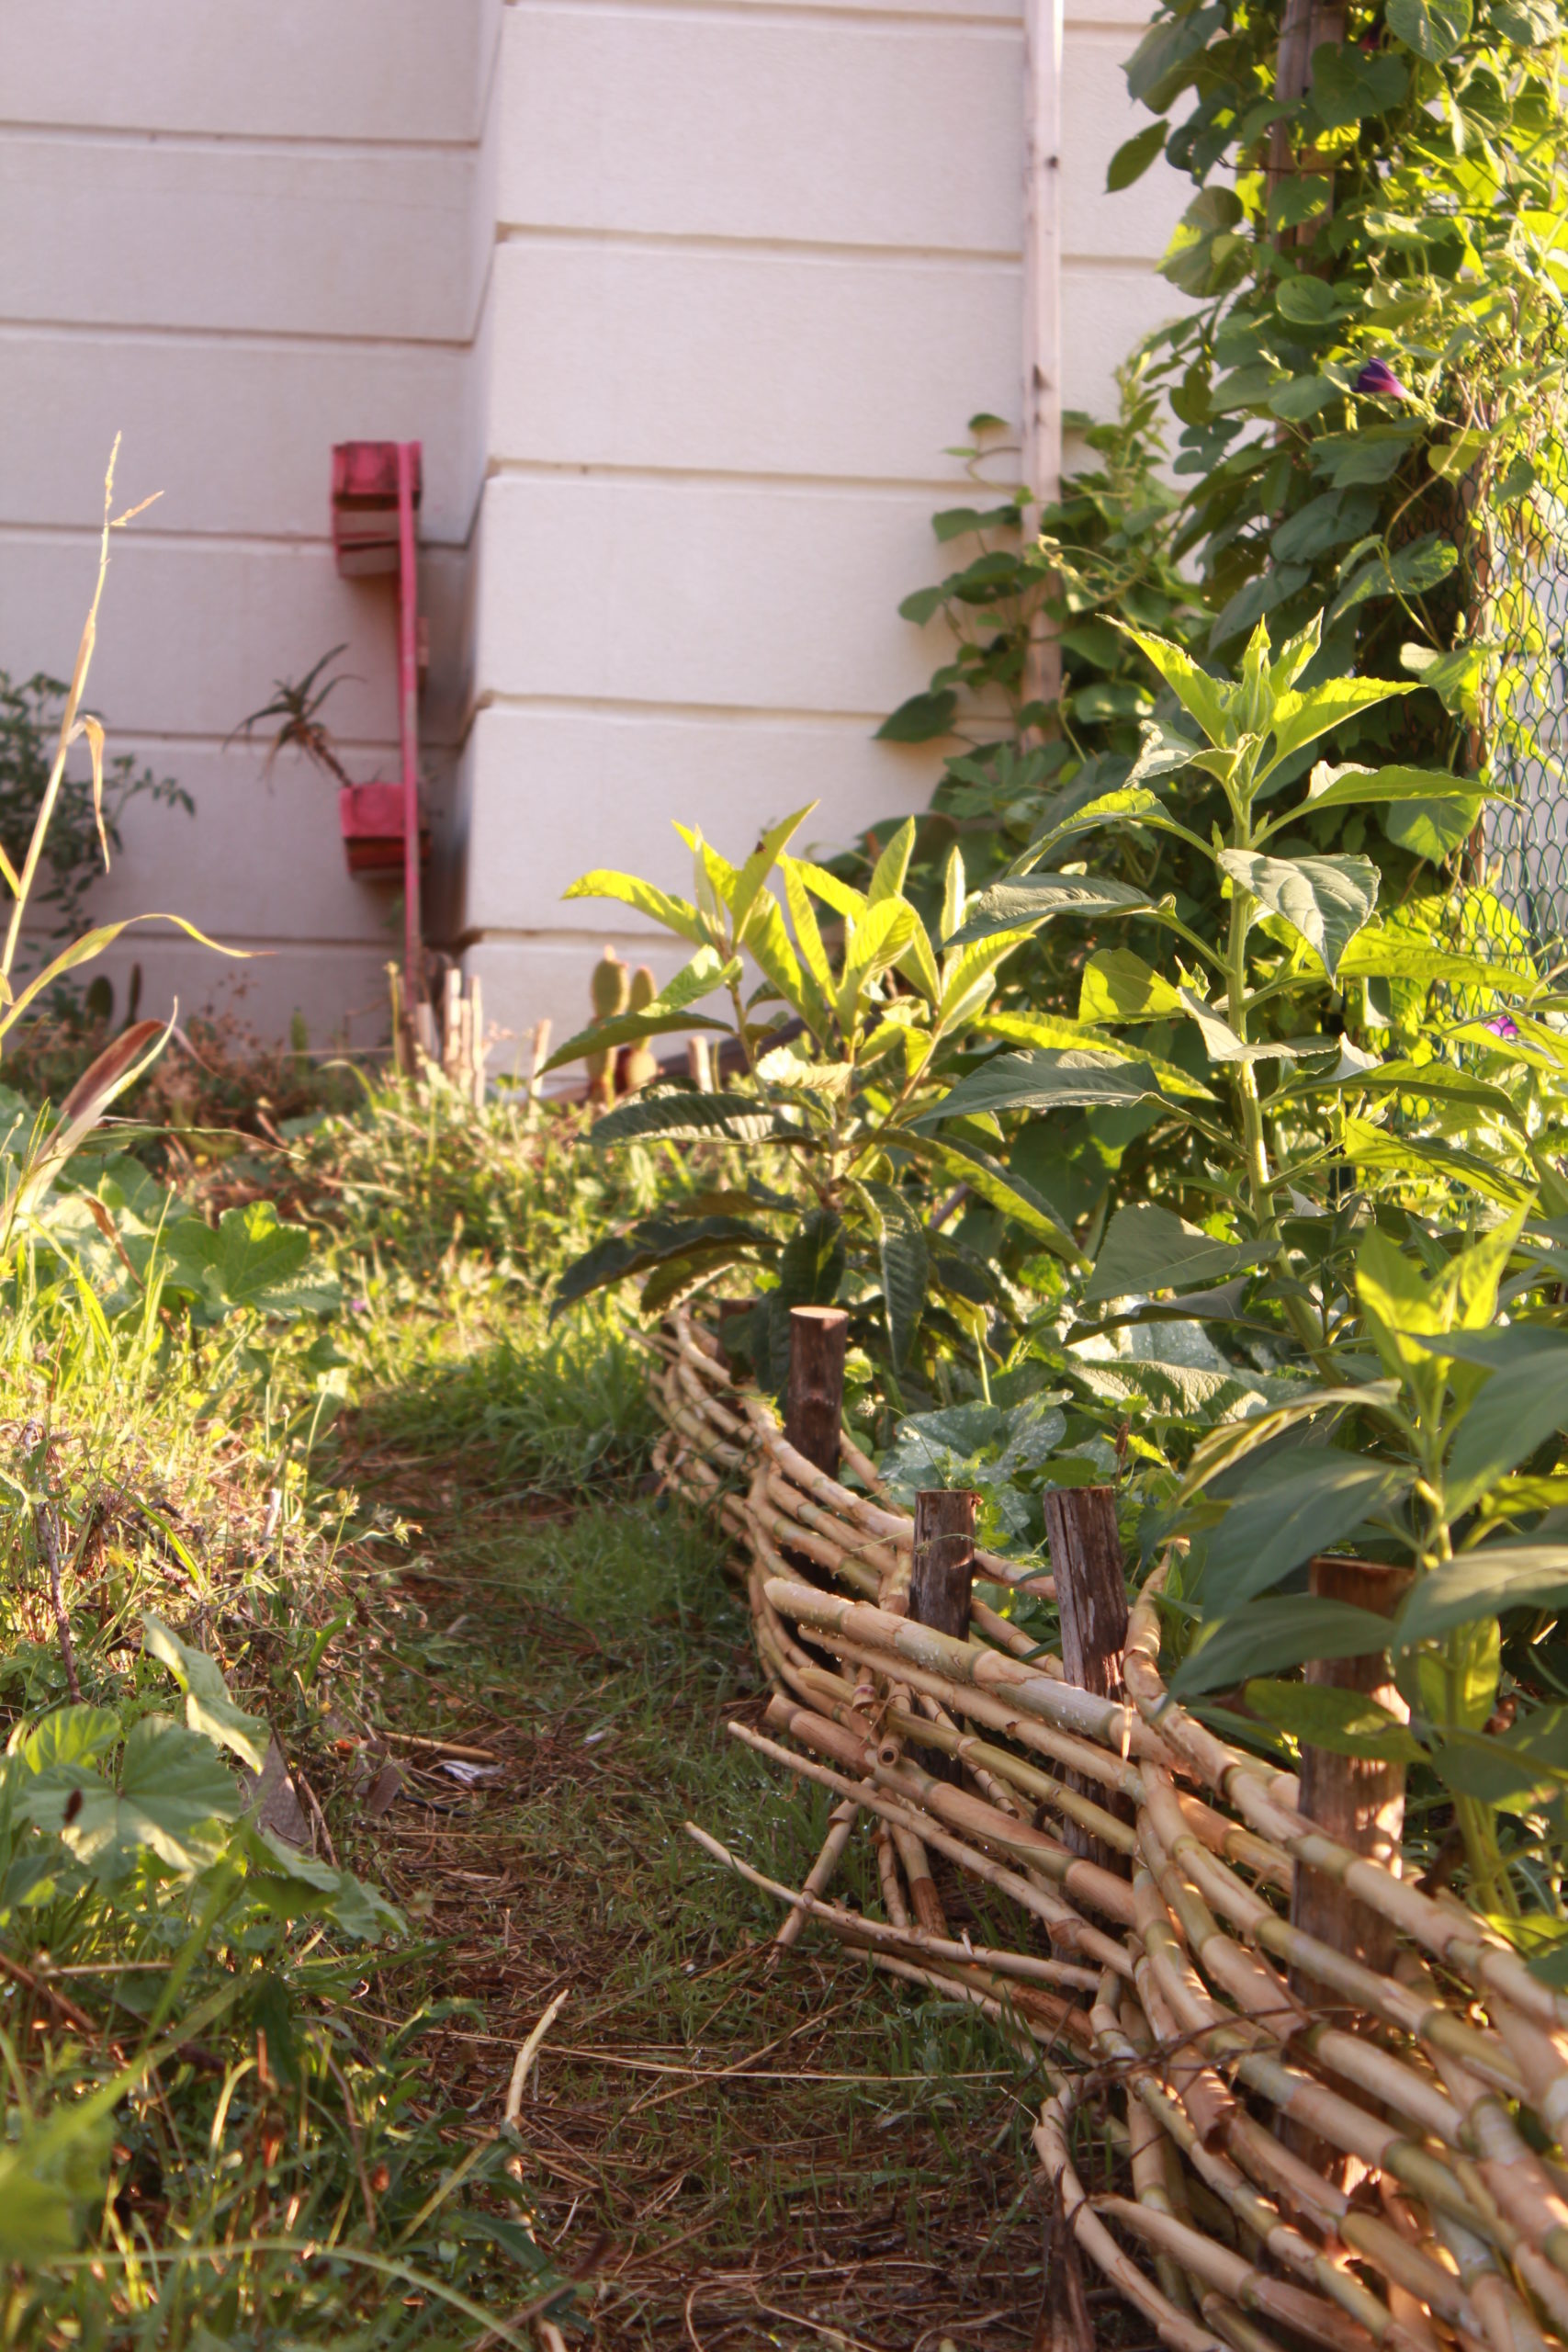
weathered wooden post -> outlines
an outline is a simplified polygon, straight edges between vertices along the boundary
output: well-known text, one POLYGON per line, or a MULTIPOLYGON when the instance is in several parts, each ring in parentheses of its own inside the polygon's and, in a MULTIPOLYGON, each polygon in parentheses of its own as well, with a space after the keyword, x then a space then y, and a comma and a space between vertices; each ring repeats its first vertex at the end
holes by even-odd
POLYGON ((788 1442, 815 1467, 836 1478, 840 1468, 843 1387, 848 1317, 846 1310, 825 1306, 800 1306, 791 1309, 789 1369, 786 1399, 785 1435, 788 1442))
POLYGON ((968 1489, 919 1490, 916 1497, 908 1615, 913 1621, 960 1640, 968 1638, 977 1496, 968 1489))
MULTIPOLYGON (((1337 1754, 1303 1742, 1300 1765, 1300 1811, 1338 1842, 1358 1853, 1396 1865, 1402 1844, 1405 1776, 1404 1763, 1337 1754)), ((1355 1898, 1335 1878, 1297 1861, 1292 1879, 1292 1924, 1382 1974, 1392 1967, 1396 1952, 1396 1932, 1391 1924, 1355 1898)), ((1390 1618, 1410 1583, 1410 1571, 1383 1564, 1326 1555, 1313 1559, 1308 1573, 1312 1596, 1350 1604, 1390 1618)), ((1303 1672, 1307 1684, 1364 1695, 1402 1719, 1407 1712, 1393 1684, 1388 1654, 1382 1651, 1354 1657, 1308 1662, 1303 1672)), ((1310 2000, 1324 2001, 1325 1990, 1302 1970, 1291 1970, 1292 1985, 1310 2000)))
MULTIPOLYGON (((1303 1742, 1299 1754, 1300 1812, 1344 1847, 1396 1867, 1403 1840, 1404 1764, 1337 1754, 1303 1742)), ((1397 1954, 1397 1932, 1392 1924, 1355 1898, 1337 1880, 1297 1860, 1293 1868, 1291 1913, 1292 1926, 1380 1973, 1389 1973, 1397 1954)), ((1412 1579, 1410 1570, 1371 1562, 1321 1555, 1309 1564, 1309 1589, 1314 1597, 1350 1603, 1381 1616, 1391 1617, 1412 1579)), ((1309 1661, 1303 1669, 1307 1684, 1365 1695, 1403 1719, 1407 1712, 1393 1683, 1387 1652, 1380 1651, 1345 1659, 1309 1661)), ((1348 2188, 1364 2168, 1323 2141, 1308 2125, 1287 2117, 1281 2137, 1295 2156, 1348 2188)), ((1342 1997, 1298 1964, 1287 1973, 1291 1990, 1310 2008, 1342 2007, 1342 1997)), ((1329 2088, 1340 2086, 1329 2074, 1329 2088)))
MULTIPOLYGON (((1120 1698, 1129 1616, 1122 1544, 1117 1523, 1114 1490, 1107 1485, 1048 1490, 1043 1498, 1047 1539, 1060 1622, 1062 1657, 1066 1681, 1103 1697, 1120 1698)), ((1124 1873, 1126 1864, 1089 1831, 1070 1821, 1056 1826, 1064 1843, 1074 1852, 1124 1873)), ((1066 1783, 1104 1804, 1105 1791, 1067 1771, 1066 1783)), ((1116 1799, 1111 1809, 1122 1814, 1125 1801, 1116 1799)))
MULTIPOLYGON (((848 1314, 838 1308, 807 1306, 791 1309, 785 1434, 790 1443, 817 1468, 836 1478, 840 1465, 848 1314)), ((804 1887, 814 1897, 827 1893, 859 1816, 860 1806, 848 1799, 834 1809, 824 1845, 804 1887)), ((798 1904, 786 1915, 776 1934, 769 1966, 797 1939, 808 1915, 798 1904)))
MULTIPOLYGON (((908 1619, 959 1640, 968 1638, 977 1495, 967 1489, 919 1490, 916 1494, 908 1619)), ((926 1768, 935 1777, 956 1783, 962 1779, 959 1760, 933 1749, 923 1750, 926 1768)))

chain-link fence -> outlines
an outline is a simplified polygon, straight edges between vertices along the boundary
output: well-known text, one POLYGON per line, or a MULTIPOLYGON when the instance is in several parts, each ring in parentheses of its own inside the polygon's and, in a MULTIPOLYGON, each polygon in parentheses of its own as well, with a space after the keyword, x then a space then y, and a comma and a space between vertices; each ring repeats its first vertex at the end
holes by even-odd
POLYGON ((1549 963, 1561 962, 1568 950, 1568 516, 1559 514, 1526 554, 1513 557, 1493 584, 1491 627, 1502 642, 1491 694, 1494 775, 1502 799, 1488 804, 1484 826, 1486 877, 1498 898, 1518 919, 1536 954, 1549 963))

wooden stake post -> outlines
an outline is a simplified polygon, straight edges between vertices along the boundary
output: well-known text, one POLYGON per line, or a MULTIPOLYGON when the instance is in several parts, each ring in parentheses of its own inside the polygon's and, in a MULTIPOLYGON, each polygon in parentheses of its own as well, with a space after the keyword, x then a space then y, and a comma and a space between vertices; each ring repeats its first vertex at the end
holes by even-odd
POLYGON ((817 1468, 836 1478, 840 1468, 843 1386, 848 1317, 846 1310, 819 1306, 801 1306, 791 1309, 789 1369, 786 1403, 785 1434, 789 1443, 817 1468))
POLYGON ((916 1497, 908 1616, 915 1622, 963 1641, 968 1637, 975 1545, 975 1517, 978 1496, 966 1489, 919 1490, 916 1497))
MULTIPOLYGON (((1342 1845, 1396 1867, 1402 1841, 1404 1799, 1404 1765, 1333 1753, 1302 1743, 1299 1809, 1342 1845)), ((1325 1874, 1297 1862, 1293 1874, 1292 1924, 1380 1973, 1391 1973, 1398 1947, 1394 1928, 1325 1874)), ((1410 1581, 1409 1571, 1372 1562, 1321 1556, 1311 1561, 1309 1579, 1312 1596, 1348 1602, 1379 1615, 1392 1616, 1410 1581)), ((1365 1695, 1403 1720, 1407 1711, 1394 1686, 1386 1651, 1348 1658, 1308 1662, 1303 1672, 1307 1684, 1365 1695)), ((1292 1985, 1311 2002, 1333 1997, 1300 1970, 1292 1970, 1292 1985)))
MULTIPOLYGON (((789 1442, 816 1467, 836 1478, 840 1465, 848 1315, 843 1309, 810 1306, 792 1308, 785 1431, 789 1442)), ((861 1812, 852 1799, 834 1809, 827 1839, 804 1889, 818 1897, 827 1893, 861 1812)), ((797 1939, 808 1914, 798 1905, 786 1915, 776 1934, 769 1966, 797 1939)), ((750 1314, 752 1302, 720 1303, 720 1346, 726 1314, 750 1314)), ((694 1048, 700 1045, 706 1063, 706 1040, 694 1040, 693 1077, 697 1076, 694 1048)))
MULTIPOLYGON (((1099 1486, 1049 1490, 1044 1497, 1044 1516, 1060 1623, 1062 1659, 1066 1681, 1079 1688, 1112 1699, 1121 1695, 1129 1613, 1122 1554, 1112 1487, 1099 1486)), ((1057 1831, 1071 1850, 1125 1874, 1125 1863, 1089 1831, 1066 1821, 1057 1831)), ((1069 1771, 1064 1776, 1073 1788, 1105 1803, 1105 1792, 1069 1771)), ((1113 1808, 1130 1820, 1133 1815, 1120 1798, 1113 1808)))
MULTIPOLYGON (((968 1638, 975 1545, 975 1517, 978 1496, 968 1489, 919 1490, 916 1494, 908 1619, 961 1641, 968 1638)), ((922 1749, 926 1769, 936 1778, 958 1784, 963 1777, 957 1759, 932 1748, 922 1749)))

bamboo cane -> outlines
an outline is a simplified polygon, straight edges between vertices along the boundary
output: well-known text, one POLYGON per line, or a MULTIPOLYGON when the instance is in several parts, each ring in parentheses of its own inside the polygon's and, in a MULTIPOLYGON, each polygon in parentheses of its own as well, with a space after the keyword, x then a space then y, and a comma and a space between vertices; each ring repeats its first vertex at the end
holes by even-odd
MULTIPOLYGON (((750 1555, 744 1577, 760 1660, 780 1692, 769 1717, 812 1752, 803 1756, 739 1724, 729 1729, 754 1751, 838 1797, 834 1833, 856 1807, 872 1823, 886 1918, 874 1920, 825 1898, 824 1853, 799 1891, 769 1881, 694 1829, 704 1848, 785 1907, 786 1925, 814 1921, 886 1973, 976 2007, 1017 2049, 1094 2052, 1127 2104, 1107 2125, 1132 2159, 1134 2197, 1086 2200, 1069 2147, 1080 2077, 1055 2073, 1034 2139, 1066 2221, 1088 2256, 1177 2352, 1280 2352, 1276 2329, 1337 2352, 1374 2343, 1404 2352, 1536 2352, 1568 2346, 1568 2179, 1524 2137, 1516 2110, 1527 2109, 1551 2137, 1568 2132, 1568 1999, 1531 1977, 1517 1953, 1452 1895, 1429 1895, 1307 1819, 1296 1778, 1227 1743, 1169 1700, 1159 1673, 1161 1564, 1132 1604, 1123 1666, 1126 1696, 1088 1693, 977 1595, 963 1637, 915 1623, 907 1601, 914 1528, 852 1439, 838 1453, 858 1495, 792 1448, 764 1401, 735 1386, 713 1337, 682 1312, 671 1319, 653 1393, 668 1427, 655 1457, 661 1479, 716 1511, 750 1555), (1046 1927, 1058 1956, 977 1947, 935 1927, 928 1855, 939 1853, 1046 1927), (1369 1966, 1291 1924, 1277 1906, 1301 1867, 1364 1906, 1397 1941, 1396 1967, 1369 1966), (1279 2133, 1300 2128, 1381 2186, 1371 2209, 1292 2154, 1279 2133), (1132 1885, 1072 1856, 1032 1815, 1103 1835, 1137 1865, 1132 1885), (941 1779, 907 1752, 909 1742, 957 1761, 969 1784, 941 1779), (1152 2281, 1104 2226, 1125 2227, 1156 2273, 1152 2281), (1319 2010, 1291 1992, 1285 1969, 1339 2006, 1319 2010), (1062 1996, 1093 1992, 1089 2016, 1062 1996)), ((1028 1570, 976 1554, 980 1574, 1039 1588, 1028 1570)))

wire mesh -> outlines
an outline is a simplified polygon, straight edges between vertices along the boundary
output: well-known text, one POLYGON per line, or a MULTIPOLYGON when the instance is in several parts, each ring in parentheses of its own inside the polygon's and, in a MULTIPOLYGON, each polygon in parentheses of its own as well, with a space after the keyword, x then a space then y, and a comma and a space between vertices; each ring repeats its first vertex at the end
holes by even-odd
POLYGON ((1501 797, 1488 805, 1484 823, 1486 880, 1498 899, 1517 919, 1537 957, 1559 963, 1568 946, 1568 514, 1559 512, 1521 548, 1498 550, 1489 600, 1488 629, 1495 666, 1487 697, 1494 787, 1501 797))

